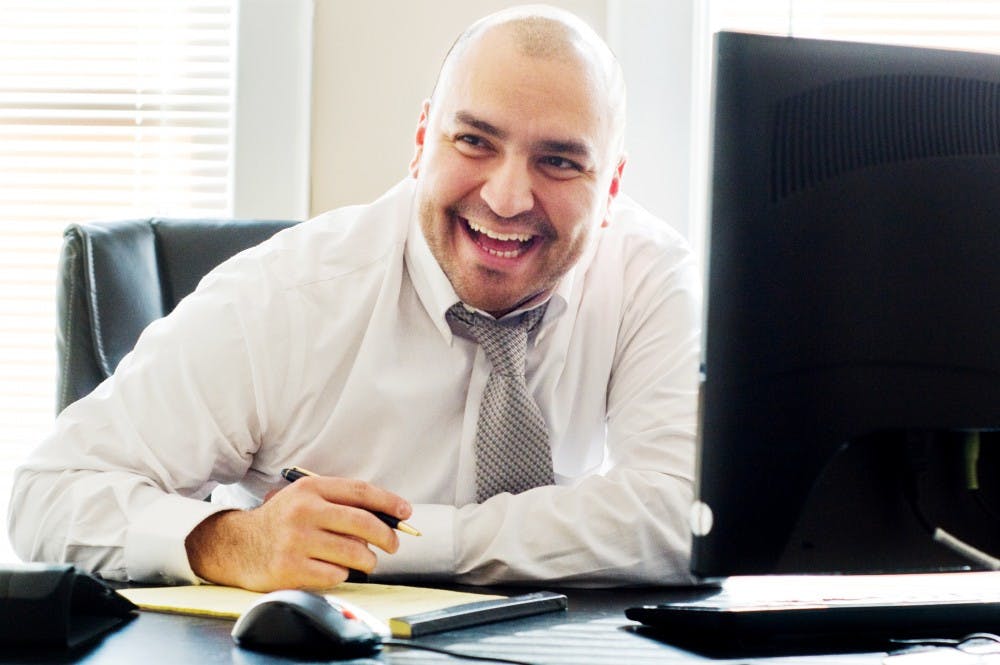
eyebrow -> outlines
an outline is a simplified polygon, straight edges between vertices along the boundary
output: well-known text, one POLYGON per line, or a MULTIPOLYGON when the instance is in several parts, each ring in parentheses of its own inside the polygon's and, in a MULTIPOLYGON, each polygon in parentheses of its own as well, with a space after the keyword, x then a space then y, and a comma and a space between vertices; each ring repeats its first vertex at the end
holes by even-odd
POLYGON ((499 139, 506 139, 509 133, 482 119, 477 117, 466 111, 458 111, 455 115, 455 120, 462 124, 468 125, 486 134, 499 139))
POLYGON ((590 157, 591 153, 590 149, 583 143, 578 141, 548 140, 544 140, 535 144, 544 151, 571 155, 581 157, 590 157))
MULTIPOLYGON (((574 140, 543 139, 532 145, 537 149, 542 151, 591 158, 592 152, 588 145, 583 142, 574 140)), ((508 132, 466 111, 458 111, 455 115, 456 121, 474 128, 492 137, 504 140, 510 136, 508 132)))

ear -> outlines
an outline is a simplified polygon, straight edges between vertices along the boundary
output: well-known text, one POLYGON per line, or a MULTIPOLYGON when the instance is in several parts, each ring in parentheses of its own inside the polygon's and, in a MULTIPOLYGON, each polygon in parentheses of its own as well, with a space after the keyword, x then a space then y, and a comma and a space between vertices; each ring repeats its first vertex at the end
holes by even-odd
POLYGON ((613 173, 609 188, 605 212, 601 227, 606 227, 610 224, 611 216, 611 209, 612 203, 620 191, 621 183, 623 172, 626 162, 626 157, 623 155, 619 161, 613 173))
POLYGON ((424 100, 415 133, 415 150, 414 155, 409 165, 409 171, 411 176, 416 179, 419 173, 419 167, 423 151, 426 135, 430 105, 430 100, 424 100))

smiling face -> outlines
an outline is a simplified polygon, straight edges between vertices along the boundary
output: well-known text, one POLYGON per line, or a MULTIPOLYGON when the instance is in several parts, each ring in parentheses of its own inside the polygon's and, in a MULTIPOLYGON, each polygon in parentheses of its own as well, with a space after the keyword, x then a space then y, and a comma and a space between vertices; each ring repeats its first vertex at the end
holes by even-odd
POLYGON ((433 102, 425 102, 417 130, 417 148, 410 172, 417 180, 417 202, 422 230, 432 252, 463 302, 498 316, 550 294, 564 274, 578 261, 592 235, 606 218, 611 199, 616 195, 623 166, 617 147, 617 108, 611 103, 606 78, 585 49, 566 37, 566 44, 539 54, 525 48, 516 26, 502 24, 477 35, 443 71, 433 102))

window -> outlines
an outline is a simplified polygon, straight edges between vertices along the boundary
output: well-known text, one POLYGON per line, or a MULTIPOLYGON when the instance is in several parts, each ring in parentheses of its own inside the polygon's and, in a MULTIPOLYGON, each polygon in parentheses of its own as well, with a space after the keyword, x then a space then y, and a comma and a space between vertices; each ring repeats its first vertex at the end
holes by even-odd
POLYGON ((987 51, 1000 51, 1000 5, 994 0, 957 0, 950 2, 935 0, 752 0, 710 0, 713 30, 728 29, 783 34, 792 36, 890 43, 987 51))
MULTIPOLYGON (((232 213, 232 159, 236 0, 94 0, 83 4, 72 0, 0 0, 0 203, 0 508, 5 516, 12 467, 51 428, 55 401, 54 304, 56 265, 63 228, 75 221, 154 216, 225 216, 232 213)), ((5 533, 0 539, 0 561, 10 557, 5 533)))

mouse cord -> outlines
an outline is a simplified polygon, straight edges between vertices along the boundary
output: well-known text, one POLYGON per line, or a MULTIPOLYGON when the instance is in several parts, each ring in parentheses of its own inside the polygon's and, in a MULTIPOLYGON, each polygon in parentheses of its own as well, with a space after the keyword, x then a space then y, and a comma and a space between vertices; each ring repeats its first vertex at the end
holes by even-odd
POLYGON ((461 659, 499 663, 514 665, 537 665, 531 662, 488 656, 482 656, 464 653, 403 640, 384 640, 380 643, 385 646, 422 650, 438 653, 461 659))

